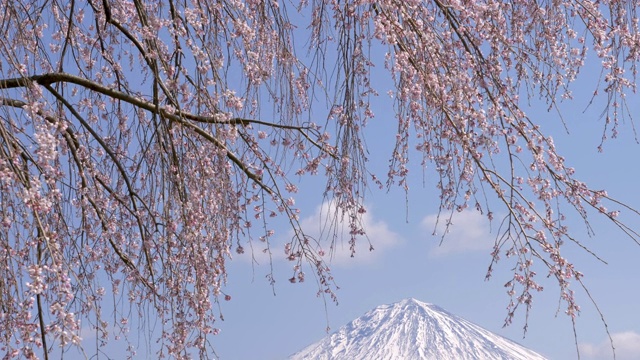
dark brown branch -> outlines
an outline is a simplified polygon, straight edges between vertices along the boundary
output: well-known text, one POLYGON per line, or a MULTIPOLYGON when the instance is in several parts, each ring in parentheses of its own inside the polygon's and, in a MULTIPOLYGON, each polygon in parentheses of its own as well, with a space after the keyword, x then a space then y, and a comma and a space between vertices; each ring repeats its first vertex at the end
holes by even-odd
MULTIPOLYGON (((315 146, 321 150, 325 150, 307 135, 304 127, 276 124, 255 120, 236 118, 225 121, 221 121, 211 117, 205 117, 183 112, 172 114, 152 103, 140 99, 130 95, 80 77, 64 73, 51 73, 40 75, 36 75, 26 78, 19 78, 0 80, 0 88, 10 88, 25 87, 32 82, 42 85, 50 91, 69 108, 85 127, 88 126, 75 111, 72 106, 51 88, 50 84, 61 82, 72 83, 111 97, 124 101, 153 113, 159 113, 164 117, 188 126, 205 138, 226 151, 227 157, 251 179, 261 186, 264 190, 271 194, 274 191, 265 185, 260 177, 252 172, 229 150, 222 143, 200 128, 184 121, 187 119, 205 123, 238 124, 245 125, 256 124, 283 129, 296 130, 300 132, 315 146)), ((19 100, 0 98, 0 104, 22 108, 27 104, 19 100)), ((90 127, 88 129, 101 144, 106 147, 90 127)), ((125 180, 130 191, 133 191, 126 176, 125 180)), ((108 148, 104 149, 114 158, 108 148)), ((116 165, 120 167, 119 163, 114 159, 116 165)), ((125 175, 124 170, 120 168, 122 174, 125 175)), ((135 210, 135 201, 132 202, 135 210)))
MULTIPOLYGON (((32 83, 36 83, 44 86, 62 82, 78 85, 90 90, 128 103, 134 106, 139 107, 152 113, 159 114, 171 120, 178 121, 190 120, 202 123, 240 125, 245 125, 254 124, 267 126, 280 129, 297 130, 307 130, 308 127, 277 124, 258 120, 239 118, 232 118, 228 120, 219 120, 212 116, 202 116, 183 111, 175 111, 171 112, 167 111, 165 107, 158 107, 153 103, 95 82, 84 78, 66 73, 47 73, 28 77, 5 79, 0 79, 0 89, 7 89, 27 87, 32 83)), ((25 102, 20 102, 22 106, 13 105, 20 100, 5 99, 0 98, 2 105, 9 105, 19 107, 25 106, 25 102)))

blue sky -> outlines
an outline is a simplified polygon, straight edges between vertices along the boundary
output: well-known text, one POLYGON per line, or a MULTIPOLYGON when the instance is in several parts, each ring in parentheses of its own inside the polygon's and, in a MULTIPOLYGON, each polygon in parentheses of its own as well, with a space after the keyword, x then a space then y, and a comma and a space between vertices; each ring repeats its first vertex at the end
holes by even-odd
MULTIPOLYGON (((264 277, 271 271, 266 258, 255 255, 260 265, 252 264, 248 255, 238 256, 229 265, 229 284, 225 290, 233 299, 220 305, 225 321, 218 324, 222 331, 214 340, 214 345, 221 359, 281 359, 326 335, 326 325, 334 330, 376 306, 409 297, 436 304, 490 330, 514 340, 553 359, 578 358, 571 322, 559 306, 557 285, 542 281, 546 291, 536 294, 528 322, 528 331, 523 339, 524 311, 509 327, 503 328, 508 299, 504 285, 510 278, 510 263, 502 261, 490 281, 484 281, 497 224, 490 224, 472 211, 455 214, 453 228, 440 247, 440 236, 433 236, 433 221, 439 207, 434 179, 421 175, 417 153, 413 162, 408 205, 403 191, 395 188, 388 192, 373 189, 367 198, 367 216, 368 234, 376 250, 369 254, 364 239, 355 259, 338 252, 331 265, 339 288, 337 305, 316 296, 317 287, 311 276, 304 284, 290 284, 291 268, 275 244, 274 269, 276 283, 273 290, 264 277)), ((547 112, 545 105, 534 102, 527 113, 541 125, 544 131, 554 136, 559 153, 565 156, 567 164, 576 168, 576 176, 596 189, 604 188, 615 198, 640 209, 640 195, 636 186, 640 171, 638 159, 640 148, 634 137, 632 123, 621 124, 619 139, 605 141, 603 153, 597 152, 603 130, 602 105, 597 103, 586 109, 595 79, 589 78, 574 85, 575 100, 563 103, 560 109, 569 130, 567 134, 556 112, 547 112)), ((616 345, 618 359, 630 359, 640 353, 640 288, 636 285, 640 274, 640 247, 604 219, 590 218, 596 234, 590 238, 577 214, 569 213, 569 221, 573 234, 609 263, 605 265, 575 246, 567 245, 563 253, 585 274, 584 281, 604 316, 616 345)), ((583 359, 606 359, 612 356, 605 328, 596 309, 585 292, 576 283, 573 287, 583 311, 576 320, 577 340, 583 359)), ((383 108, 373 109, 377 117, 369 123, 367 133, 370 150, 370 167, 379 175, 384 175, 392 146, 389 132, 394 132, 393 113, 383 108)), ((322 181, 304 179, 297 200, 302 210, 303 223, 311 229, 319 226, 318 210, 322 205, 322 181)), ((640 106, 633 95, 630 99, 632 114, 640 115, 640 106)), ((288 239, 285 228, 281 228, 280 240, 288 239)), ((623 212, 622 219, 635 220, 623 212)))

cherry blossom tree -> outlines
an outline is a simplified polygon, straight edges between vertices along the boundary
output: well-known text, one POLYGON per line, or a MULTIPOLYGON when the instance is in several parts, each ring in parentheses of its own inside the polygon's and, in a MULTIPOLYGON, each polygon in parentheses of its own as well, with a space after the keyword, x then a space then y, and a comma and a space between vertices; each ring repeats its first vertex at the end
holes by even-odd
POLYGON ((10 358, 48 358, 51 352, 81 347, 81 329, 96 332, 101 349, 117 334, 125 334, 133 319, 155 316, 158 357, 209 357, 218 314, 216 303, 225 296, 226 265, 234 253, 242 254, 251 241, 270 243, 275 219, 285 219, 295 235, 284 249, 293 266, 292 282, 305 280, 304 267, 310 268, 320 285, 320 292, 334 297, 332 281, 322 248, 330 249, 336 238, 317 239, 306 236, 294 201, 299 178, 307 176, 323 177, 327 186, 320 191, 336 208, 335 219, 347 222, 351 252, 360 246, 366 189, 399 186, 408 190, 409 156, 413 154, 437 181, 442 216, 472 208, 500 224, 488 276, 501 255, 516 265, 507 289, 511 297, 507 322, 521 305, 528 311, 533 293, 541 289, 535 272, 555 278, 570 317, 579 312, 569 282, 580 282, 581 275, 562 254, 563 244, 574 243, 586 249, 565 225, 565 217, 606 217, 636 242, 639 234, 618 219, 620 210, 637 216, 639 212, 578 180, 552 141, 523 110, 523 101, 536 96, 551 106, 572 96, 570 87, 590 55, 602 65, 594 95, 604 97, 606 104, 604 137, 614 137, 627 114, 626 95, 635 92, 640 43, 636 2, 630 1, 555 0, 551 1, 366 0, 352 1, 247 1, 106 0, 70 1, 0 0, 0 302, 0 350, 10 358), (379 178, 369 171, 363 129, 374 116, 370 104, 388 98, 398 130, 388 140, 395 143, 387 176, 379 178), (374 88, 372 77, 389 76, 391 88, 374 88))

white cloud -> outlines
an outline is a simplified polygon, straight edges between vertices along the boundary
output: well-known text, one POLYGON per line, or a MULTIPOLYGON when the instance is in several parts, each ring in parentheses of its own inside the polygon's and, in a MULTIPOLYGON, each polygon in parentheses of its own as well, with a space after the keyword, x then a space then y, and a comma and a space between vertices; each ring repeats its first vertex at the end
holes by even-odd
MULTIPOLYGON (((636 360, 640 358, 640 334, 632 331, 625 332, 613 333, 611 335, 615 349, 616 359, 619 360, 636 360)), ((613 359, 613 354, 609 339, 605 339, 600 344, 580 343, 579 346, 579 351, 583 359, 613 359)))
POLYGON ((334 223, 336 208, 331 204, 326 202, 316 208, 314 214, 301 220, 300 224, 310 237, 325 240, 320 245, 326 253, 325 258, 332 266, 348 266, 372 263, 387 250, 401 243, 401 236, 390 230, 386 222, 379 219, 375 219, 370 209, 362 216, 362 227, 366 232, 366 236, 359 236, 356 241, 356 253, 352 258, 349 246, 349 226, 347 217, 341 220, 341 216, 337 216, 338 222, 334 223), (334 230, 337 235, 331 249, 333 235, 334 230), (370 245, 375 249, 370 252, 370 245))
POLYGON ((459 213, 454 213, 448 228, 446 224, 449 217, 448 213, 441 213, 439 220, 436 214, 427 216, 422 220, 421 224, 429 233, 434 235, 428 238, 436 243, 430 251, 430 256, 443 256, 456 253, 480 251, 491 249, 494 244, 494 237, 490 232, 490 226, 487 218, 476 211, 467 210, 459 213))
MULTIPOLYGON (((336 210, 334 206, 325 201, 314 210, 313 214, 301 219, 299 223, 306 235, 315 240, 320 240, 320 244, 314 250, 323 250, 325 254, 323 258, 331 266, 349 266, 369 264, 375 261, 387 250, 401 243, 401 236, 391 230, 385 221, 374 218, 370 209, 362 215, 362 227, 366 232, 366 236, 358 236, 356 240, 356 252, 353 258, 349 249, 349 227, 347 215, 340 221, 341 216, 337 217, 338 221, 334 222, 336 210), (374 250, 370 251, 371 246, 374 250), (334 239, 334 230, 336 235, 334 239)), ((245 245, 245 254, 233 256, 234 260, 253 262, 257 264, 267 264, 271 262, 287 261, 284 249, 285 245, 291 241, 294 234, 293 229, 270 238, 268 252, 265 243, 254 241, 245 245)))

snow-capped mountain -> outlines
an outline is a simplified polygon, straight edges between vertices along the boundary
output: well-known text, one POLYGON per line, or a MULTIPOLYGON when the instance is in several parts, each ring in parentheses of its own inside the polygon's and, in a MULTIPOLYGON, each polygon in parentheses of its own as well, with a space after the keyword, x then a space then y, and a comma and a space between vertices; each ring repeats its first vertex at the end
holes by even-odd
POLYGON ((537 353, 468 321, 450 313, 435 305, 424 303, 414 299, 406 299, 393 304, 379 306, 339 329, 331 335, 291 356, 288 360, 372 360, 424 360, 428 359, 447 360, 477 359, 540 360, 546 359, 537 353))

